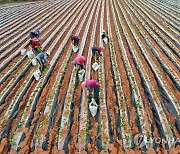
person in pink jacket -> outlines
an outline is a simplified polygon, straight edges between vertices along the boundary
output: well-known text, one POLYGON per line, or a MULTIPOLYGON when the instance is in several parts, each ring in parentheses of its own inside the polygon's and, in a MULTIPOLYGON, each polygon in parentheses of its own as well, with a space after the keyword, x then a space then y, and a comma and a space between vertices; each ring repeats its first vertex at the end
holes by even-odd
POLYGON ((96 80, 92 80, 94 79, 90 80, 89 80, 82 82, 81 86, 83 89, 88 88, 86 89, 90 91, 88 92, 92 92, 93 88, 94 90, 94 96, 93 96, 97 103, 99 102, 99 97, 100 85, 98 81, 96 80))
POLYGON ((81 69, 85 68, 86 57, 84 56, 78 56, 72 61, 72 65, 75 66, 79 65, 81 69))

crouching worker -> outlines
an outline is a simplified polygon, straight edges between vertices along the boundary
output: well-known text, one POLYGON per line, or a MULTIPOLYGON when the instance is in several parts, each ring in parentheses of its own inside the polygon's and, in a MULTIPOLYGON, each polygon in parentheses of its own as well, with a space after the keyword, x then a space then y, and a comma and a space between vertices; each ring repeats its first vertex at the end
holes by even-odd
POLYGON ((104 43, 108 44, 109 40, 109 38, 106 32, 104 30, 103 33, 101 36, 104 43))
POLYGON ((48 59, 49 55, 50 54, 46 53, 42 52, 43 53, 39 53, 36 57, 36 58, 40 65, 40 70, 42 74, 42 72, 44 67, 44 63, 49 63, 48 59))
POLYGON ((78 65, 82 71, 83 68, 84 70, 85 68, 86 57, 82 56, 78 56, 72 61, 72 65, 76 67, 78 65))
POLYGON ((87 88, 87 89, 91 95, 93 90, 94 88, 94 93, 93 98, 95 99, 96 103, 99 103, 99 97, 100 85, 98 81, 96 80, 89 80, 82 82, 81 86, 83 89, 87 88))
POLYGON ((71 35, 71 39, 72 41, 74 46, 78 47, 79 45, 79 37, 74 35, 74 34, 71 35))
POLYGON ((92 52, 95 59, 95 63, 97 60, 97 55, 98 57, 102 55, 102 52, 103 48, 101 47, 93 46, 92 48, 92 52))

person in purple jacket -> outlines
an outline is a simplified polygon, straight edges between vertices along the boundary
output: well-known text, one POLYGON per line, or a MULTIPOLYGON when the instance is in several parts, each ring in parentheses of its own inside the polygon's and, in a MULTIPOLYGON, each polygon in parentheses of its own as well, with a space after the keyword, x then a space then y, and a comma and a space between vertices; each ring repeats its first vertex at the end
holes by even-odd
POLYGON ((87 80, 83 82, 82 82, 81 86, 83 89, 87 88, 87 90, 91 93, 94 88, 94 96, 93 96, 97 103, 99 102, 99 97, 100 85, 98 81, 96 80, 92 80, 94 79, 90 80, 87 80))

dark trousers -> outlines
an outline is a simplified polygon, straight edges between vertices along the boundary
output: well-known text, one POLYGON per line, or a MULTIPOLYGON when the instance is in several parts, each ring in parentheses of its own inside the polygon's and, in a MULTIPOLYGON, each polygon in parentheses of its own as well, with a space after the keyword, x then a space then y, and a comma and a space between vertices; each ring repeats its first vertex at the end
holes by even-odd
MULTIPOLYGON (((107 39, 109 43, 109 37, 104 34, 102 35, 102 39, 107 38, 107 39)), ((103 40, 103 42, 104 42, 104 41, 103 40)))
POLYGON ((105 34, 102 34, 102 39, 103 39, 107 36, 105 34))
POLYGON ((98 50, 94 49, 92 51, 94 57, 95 55, 97 51, 98 50))
POLYGON ((81 70, 84 69, 84 65, 83 64, 79 64, 81 70))
POLYGON ((94 98, 97 104, 99 104, 99 95, 100 87, 99 86, 95 86, 94 89, 94 94, 93 98, 94 98))
POLYGON ((36 57, 38 55, 38 51, 36 49, 32 49, 32 50, 36 57))
POLYGON ((36 56, 43 51, 41 47, 40 47, 33 49, 33 52, 36 56))
POLYGON ((44 66, 44 62, 41 60, 37 59, 37 60, 39 63, 40 67, 39 68, 41 72, 42 73, 44 66))
POLYGON ((74 46, 78 46, 79 45, 79 41, 80 40, 76 39, 74 41, 74 46))
POLYGON ((82 64, 75 64, 75 67, 79 66, 78 67, 78 71, 84 69, 84 65, 82 64))
POLYGON ((100 56, 99 52, 95 49, 93 51, 92 49, 93 56, 97 55, 95 56, 100 56))

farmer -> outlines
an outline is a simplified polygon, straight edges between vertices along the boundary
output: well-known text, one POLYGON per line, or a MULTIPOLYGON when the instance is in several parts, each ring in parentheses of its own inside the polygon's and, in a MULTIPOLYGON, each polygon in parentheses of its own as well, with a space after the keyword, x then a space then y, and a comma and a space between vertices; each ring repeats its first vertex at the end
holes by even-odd
POLYGON ((102 55, 102 52, 103 48, 101 47, 93 46, 92 49, 93 56, 95 57, 95 62, 97 60, 96 57, 97 55, 98 57, 102 55))
POLYGON ((42 72, 44 67, 44 63, 49 63, 48 60, 49 54, 47 53, 41 52, 43 53, 39 53, 36 57, 36 58, 40 65, 40 71, 42 72))
POLYGON ((78 47, 79 43, 79 37, 74 35, 73 33, 71 36, 71 40, 73 41, 73 45, 78 47))
POLYGON ((106 32, 103 30, 103 33, 101 37, 102 37, 104 44, 105 43, 107 42, 104 42, 104 40, 106 37, 108 42, 107 43, 109 42, 109 38, 106 32))
POLYGON ((30 32, 30 34, 29 35, 31 39, 36 37, 37 39, 39 37, 40 31, 38 30, 37 30, 30 32))
POLYGON ((80 66, 80 69, 84 69, 85 67, 86 57, 84 56, 77 56, 72 62, 73 67, 74 66, 78 66, 76 65, 80 66))
POLYGON ((87 88, 87 90, 91 93, 94 88, 94 96, 93 97, 98 104, 99 100, 98 98, 99 98, 100 85, 98 81, 96 80, 88 80, 83 82, 82 82, 81 86, 83 89, 87 88))

